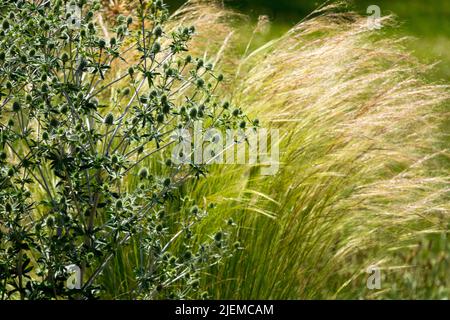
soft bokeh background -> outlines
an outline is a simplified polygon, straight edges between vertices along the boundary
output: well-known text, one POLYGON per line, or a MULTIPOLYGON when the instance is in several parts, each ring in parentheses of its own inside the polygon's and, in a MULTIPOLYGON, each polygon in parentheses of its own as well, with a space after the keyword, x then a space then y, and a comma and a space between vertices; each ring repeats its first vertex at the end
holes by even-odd
MULTIPOLYGON (((355 0, 350 4, 352 8, 362 14, 366 14, 367 6, 372 5, 378 5, 381 9, 382 15, 395 14, 399 23, 398 29, 392 31, 398 34, 415 37, 410 43, 410 45, 415 54, 426 62, 440 62, 430 77, 434 80, 450 80, 450 0, 444 0, 355 0)), ((225 5, 236 9, 250 16, 256 20, 259 15, 268 15, 272 22, 272 26, 270 36, 277 36, 299 21, 324 2, 315 0, 223 0, 225 5)), ((173 10, 181 5, 186 1, 180 0, 166 0, 173 10)))

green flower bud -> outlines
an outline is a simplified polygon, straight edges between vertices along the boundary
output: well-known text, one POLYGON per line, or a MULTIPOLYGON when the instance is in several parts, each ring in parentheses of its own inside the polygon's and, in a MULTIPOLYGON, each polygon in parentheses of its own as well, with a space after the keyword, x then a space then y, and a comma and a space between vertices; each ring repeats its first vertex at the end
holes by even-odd
POLYGON ((48 217, 46 221, 46 223, 47 227, 52 228, 53 228, 54 224, 54 220, 53 217, 48 217))
POLYGON ((144 104, 148 102, 148 98, 146 96, 142 96, 139 98, 140 102, 144 104))
POLYGON ((142 167, 144 168, 141 168, 138 174, 139 178, 142 180, 147 178, 149 174, 149 172, 147 168, 146 167, 142 167))
POLYGON ((122 209, 123 208, 123 204, 122 200, 118 199, 120 200, 117 200, 116 204, 116 208, 118 209, 122 209))
POLYGON ((200 88, 204 86, 205 83, 203 79, 199 78, 201 79, 198 79, 196 83, 199 88, 200 86, 200 88))
POLYGON ((43 83, 41 87, 42 94, 43 93, 48 93, 49 89, 49 87, 47 83, 43 83))
POLYGON ((195 108, 193 108, 191 109, 189 114, 191 118, 195 118, 197 115, 197 109, 195 108))
POLYGON ((7 155, 4 151, 3 151, 1 151, 0 154, 0 160, 4 161, 5 159, 6 161, 7 155))
POLYGON ((21 108, 21 106, 19 102, 18 101, 14 101, 13 104, 12 108, 13 112, 20 112, 21 108))
POLYGON ((165 105, 164 103, 162 110, 164 114, 168 114, 170 111, 170 105, 166 103, 165 105))
POLYGON ((9 21, 5 19, 6 20, 3 20, 2 24, 2 28, 5 30, 9 29, 10 25, 9 21))
POLYGON ((5 211, 9 213, 13 212, 12 211, 12 206, 9 202, 5 204, 5 211))
POLYGON ((214 237, 214 240, 218 242, 219 242, 221 241, 223 237, 223 233, 219 231, 219 232, 216 233, 214 237))
POLYGON ((184 254, 184 258, 187 260, 191 259, 192 257, 192 252, 188 250, 188 252, 187 250, 184 254))
POLYGON ((170 158, 166 159, 165 163, 167 167, 168 165, 169 167, 173 165, 171 164, 173 164, 171 159, 170 158))
POLYGON ((164 114, 158 114, 157 117, 157 122, 159 123, 163 123, 164 121, 164 114))
POLYGON ((162 224, 158 224, 156 227, 156 231, 159 232, 161 232, 163 229, 163 225, 162 224))
POLYGON ((8 176, 11 177, 15 174, 15 172, 14 168, 9 168, 8 171, 8 176))
POLYGON ((59 125, 59 121, 55 118, 52 118, 50 121, 50 126, 54 128, 55 128, 59 125))
POLYGON ((234 109, 232 113, 232 115, 236 117, 240 114, 240 110, 238 109, 234 109))
POLYGON ((157 37, 161 37, 163 32, 162 28, 159 26, 157 26, 154 31, 154 35, 157 37))
POLYGON ((171 182, 171 179, 170 178, 166 178, 163 182, 163 185, 166 187, 170 186, 171 182))
POLYGON ((65 64, 68 60, 69 62, 69 55, 67 53, 63 53, 61 57, 61 59, 65 64))
POLYGON ((246 122, 245 121, 241 121, 239 125, 240 128, 244 129, 246 126, 246 122))
POLYGON ((155 54, 159 52, 160 52, 161 48, 161 47, 160 43, 156 42, 155 42, 152 47, 151 52, 155 54))
POLYGON ((131 66, 128 70, 128 74, 131 76, 133 76, 134 72, 134 68, 132 67, 131 66))
POLYGON ((114 115, 112 113, 108 113, 104 119, 104 123, 108 126, 109 126, 113 125, 114 121, 114 115))
POLYGON ((111 159, 111 162, 114 164, 118 163, 119 160, 117 155, 113 155, 111 159))
POLYGON ((132 24, 133 20, 133 19, 130 15, 127 19, 127 23, 128 25, 132 24))
POLYGON ((45 131, 42 133, 42 139, 45 141, 49 139, 49 133, 45 131))
POLYGON ((98 42, 99 47, 101 48, 105 48, 106 44, 106 41, 104 39, 100 39, 98 42))
POLYGON ((185 60, 186 64, 191 63, 192 59, 192 56, 188 55, 189 56, 186 56, 185 60))

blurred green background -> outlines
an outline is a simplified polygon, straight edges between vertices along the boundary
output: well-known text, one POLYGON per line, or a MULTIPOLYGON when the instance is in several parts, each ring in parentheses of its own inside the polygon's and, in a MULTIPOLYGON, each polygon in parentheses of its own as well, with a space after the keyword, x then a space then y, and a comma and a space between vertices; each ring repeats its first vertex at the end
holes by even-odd
MULTIPOLYGON (((450 0, 445 0, 355 0, 350 2, 350 8, 366 16, 368 5, 379 5, 382 15, 395 14, 399 23, 399 27, 392 31, 399 35, 405 35, 415 37, 410 43, 410 48, 416 56, 429 63, 440 62, 430 77, 434 80, 450 81, 450 0)), ((315 0, 223 0, 225 5, 236 9, 250 16, 256 20, 259 15, 268 15, 272 22, 272 31, 270 36, 274 37, 287 30, 324 2, 315 0)), ((183 4, 184 0, 166 0, 172 10, 183 4)))

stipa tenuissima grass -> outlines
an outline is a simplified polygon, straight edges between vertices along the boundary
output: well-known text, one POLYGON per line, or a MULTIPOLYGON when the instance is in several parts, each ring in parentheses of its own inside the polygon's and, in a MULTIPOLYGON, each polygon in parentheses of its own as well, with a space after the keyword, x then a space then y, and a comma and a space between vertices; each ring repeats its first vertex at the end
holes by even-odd
MULTIPOLYGON (((326 7, 293 28, 283 36, 255 48, 242 34, 248 27, 233 23, 238 19, 245 24, 246 19, 211 1, 190 1, 171 17, 173 26, 188 22, 196 26, 195 50, 225 74, 223 94, 229 98, 231 105, 240 105, 261 119, 262 125, 280 129, 280 171, 274 177, 261 177, 256 168, 241 166, 212 167, 209 179, 192 182, 182 191, 198 200, 216 203, 213 213, 199 228, 206 235, 231 216, 239 227, 235 246, 243 252, 203 274, 201 285, 215 298, 276 299, 316 298, 449 297, 444 269, 439 264, 448 260, 449 253, 446 241, 449 218, 449 170, 441 163, 448 163, 449 153, 441 139, 440 122, 448 116, 449 88, 445 85, 431 84, 424 80, 428 67, 415 60, 404 48, 405 39, 394 39, 382 30, 368 30, 366 18, 350 13, 343 13, 340 5, 326 7), (377 264, 383 276, 383 290, 369 291, 366 286, 367 268, 377 264), (410 284, 408 267, 429 263, 435 265, 410 284), (423 237, 434 233, 441 240, 434 250, 421 249, 425 243, 434 241, 423 237), (436 283, 436 289, 427 290, 430 282, 436 283), (425 250, 429 256, 420 255, 425 250)), ((388 17, 380 21, 388 28, 395 23, 388 17)))
MULTIPOLYGON (((227 261, 204 282, 216 298, 288 298, 381 297, 396 293, 392 282, 375 295, 366 288, 366 267, 379 264, 388 280, 391 269, 405 262, 400 257, 421 241, 421 233, 445 233, 448 227, 448 170, 437 165, 449 157, 448 150, 438 147, 441 133, 437 128, 447 115, 443 110, 448 103, 449 91, 446 85, 430 84, 423 80, 428 68, 417 61, 402 48, 406 39, 393 39, 382 31, 368 31, 366 18, 350 13, 336 13, 336 7, 325 8, 320 16, 300 23, 283 36, 249 52, 243 57, 233 47, 240 41, 233 27, 226 24, 227 11, 211 4, 202 12, 203 2, 193 2, 183 9, 208 41, 198 44, 206 52, 211 41, 216 41, 217 51, 207 50, 212 60, 219 54, 224 56, 225 72, 236 80, 229 84, 227 95, 261 119, 263 123, 280 129, 283 138, 280 148, 282 155, 280 172, 276 177, 263 178, 250 168, 216 168, 210 180, 192 185, 190 192, 219 203, 216 213, 205 226, 205 230, 227 216, 233 215, 241 226, 238 236, 245 248, 242 255, 227 261), (211 32, 213 22, 221 34, 211 32), (240 64, 239 77, 235 74, 240 64), (217 21, 218 11, 222 17, 217 21), (211 19, 206 18, 211 11, 211 19)), ((393 24, 390 17, 381 21, 386 26, 393 24)))

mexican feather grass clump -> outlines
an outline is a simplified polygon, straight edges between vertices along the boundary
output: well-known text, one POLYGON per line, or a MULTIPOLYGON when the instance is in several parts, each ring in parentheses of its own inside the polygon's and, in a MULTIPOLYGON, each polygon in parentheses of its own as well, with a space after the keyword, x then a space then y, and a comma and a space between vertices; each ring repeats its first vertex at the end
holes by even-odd
MULTIPOLYGON (((165 21, 164 34, 169 35, 180 26, 194 26, 188 54, 201 59, 202 65, 224 75, 224 83, 216 88, 215 95, 229 102, 231 110, 240 107, 253 118, 259 118, 262 127, 278 129, 281 136, 279 170, 275 176, 262 176, 258 166, 241 165, 209 166, 207 179, 189 179, 175 190, 162 211, 155 211, 150 219, 164 219, 164 236, 145 237, 144 227, 152 228, 153 224, 129 226, 137 231, 124 242, 114 246, 114 253, 97 275, 101 298, 208 298, 227 299, 450 298, 449 276, 450 248, 448 241, 450 201, 448 131, 441 125, 447 118, 450 93, 447 85, 429 83, 425 79, 429 68, 413 58, 404 47, 406 39, 394 39, 383 30, 369 30, 366 18, 350 12, 344 4, 322 7, 279 38, 264 42, 260 33, 267 28, 264 18, 253 28, 249 18, 226 9, 216 1, 191 0, 165 21), (223 243, 230 243, 230 251, 212 256, 219 262, 197 270, 191 262, 193 253, 203 243, 223 243), (372 266, 380 269, 381 289, 367 289, 367 269, 372 266), (170 257, 153 254, 146 241, 159 248, 162 241, 170 246, 170 257), (207 209, 208 215, 191 228, 184 225, 190 216, 207 209), (155 279, 153 265, 161 266, 155 279), (160 257, 156 265, 152 256, 160 257)), ((101 49, 113 36, 108 33, 118 12, 135 17, 140 15, 132 10, 139 1, 103 1, 102 10, 91 17, 104 31, 101 49)), ((141 161, 139 165, 152 171, 125 176, 123 190, 135 190, 145 175, 167 176, 166 154, 158 153, 141 161)), ((131 49, 122 55, 125 60, 107 66, 109 76, 125 74, 131 63, 139 64, 140 53, 131 49)), ((391 17, 379 21, 388 29, 396 25, 391 17)), ((115 86, 105 91, 102 101, 114 96, 115 86)), ((171 101, 177 106, 184 97, 179 93, 171 101)), ((143 22, 136 27, 144 29, 152 24, 143 22)), ((162 37, 160 45, 163 49, 169 46, 162 37)), ((150 94, 144 86, 142 94, 150 94)))
MULTIPOLYGON (((175 23, 188 21, 196 26, 198 33, 195 49, 226 74, 225 93, 234 105, 239 105, 261 120, 262 126, 280 129, 280 170, 276 176, 262 177, 256 167, 242 166, 212 167, 208 179, 196 181, 185 188, 186 194, 217 203, 214 213, 200 226, 206 233, 231 216, 239 228, 236 236, 241 252, 204 275, 202 284, 213 298, 254 299, 341 298, 446 298, 450 296, 448 274, 450 252, 447 237, 449 225, 449 153, 441 123, 448 115, 449 90, 447 85, 430 84, 424 79, 429 68, 416 60, 402 47, 407 39, 394 39, 382 30, 368 30, 366 18, 344 11, 342 5, 324 7, 280 37, 261 46, 251 44, 242 25, 233 22, 246 19, 211 2, 191 1, 172 16, 175 23), (382 287, 378 290, 368 290, 366 282, 370 265, 380 268, 382 287)), ((387 29, 396 24, 389 16, 380 21, 387 29)))

